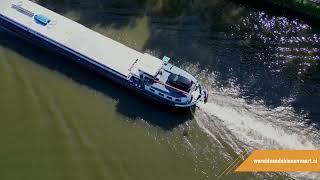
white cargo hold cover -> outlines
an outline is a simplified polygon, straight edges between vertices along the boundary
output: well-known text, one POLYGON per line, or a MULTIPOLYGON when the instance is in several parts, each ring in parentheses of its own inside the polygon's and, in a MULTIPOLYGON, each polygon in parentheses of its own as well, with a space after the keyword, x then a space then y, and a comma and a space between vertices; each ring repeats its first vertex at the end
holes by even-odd
POLYGON ((159 71, 162 67, 163 65, 163 61, 158 58, 155 57, 146 53, 144 53, 142 57, 136 62, 135 67, 141 71, 152 76, 155 76, 159 71))
POLYGON ((28 0, 0 0, 0 14, 16 24, 22 26, 26 29, 35 34, 40 35, 49 41, 72 50, 93 60, 125 76, 128 76, 132 67, 138 58, 139 59, 135 65, 141 70, 151 75, 154 75, 158 72, 162 65, 162 61, 159 59, 147 54, 143 54, 111 39, 100 34, 80 24, 58 14, 39 5, 28 0), (36 22, 32 14, 44 16, 51 21, 46 25, 42 25, 36 22), (15 5, 24 9, 31 13, 31 16, 23 13, 11 6, 15 5))

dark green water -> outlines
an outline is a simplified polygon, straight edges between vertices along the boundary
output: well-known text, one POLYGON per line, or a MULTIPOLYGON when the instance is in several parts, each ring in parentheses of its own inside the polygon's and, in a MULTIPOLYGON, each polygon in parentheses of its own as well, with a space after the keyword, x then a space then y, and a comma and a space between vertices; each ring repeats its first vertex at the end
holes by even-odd
POLYGON ((318 174, 232 173, 222 173, 242 153, 256 149, 319 149, 319 106, 320 74, 319 70, 320 52, 320 31, 317 25, 307 23, 300 19, 252 5, 246 6, 229 1, 193 1, 187 3, 183 1, 101 1, 97 0, 87 1, 78 0, 44 1, 37 2, 131 47, 141 51, 147 51, 159 57, 166 55, 173 57, 173 63, 184 68, 199 78, 209 89, 211 94, 209 102, 190 114, 175 113, 158 107, 65 58, 33 45, 0 30, 0 117, 2 124, 0 130, 0 179, 6 180, 81 179, 186 179, 258 179, 317 178, 318 174))

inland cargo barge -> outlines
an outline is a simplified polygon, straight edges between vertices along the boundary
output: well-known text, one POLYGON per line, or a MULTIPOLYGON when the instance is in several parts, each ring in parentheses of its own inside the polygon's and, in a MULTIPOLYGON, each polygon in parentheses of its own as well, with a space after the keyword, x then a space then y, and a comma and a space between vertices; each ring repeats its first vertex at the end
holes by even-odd
POLYGON ((120 84, 164 105, 182 108, 187 108, 195 105, 199 102, 206 102, 208 97, 208 91, 198 82, 196 78, 189 73, 169 63, 170 58, 165 56, 163 60, 146 53, 141 53, 122 44, 100 34, 80 24, 28 0, 0 0, 0 26, 5 29, 31 42, 64 55, 73 60, 87 67, 120 84))

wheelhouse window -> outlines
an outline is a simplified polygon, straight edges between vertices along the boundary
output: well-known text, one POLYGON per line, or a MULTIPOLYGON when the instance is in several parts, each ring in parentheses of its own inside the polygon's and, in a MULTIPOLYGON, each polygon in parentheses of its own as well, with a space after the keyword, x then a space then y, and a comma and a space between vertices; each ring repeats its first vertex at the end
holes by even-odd
POLYGON ((191 88, 193 83, 192 80, 189 79, 180 75, 174 74, 170 74, 167 81, 168 84, 176 88, 186 92, 189 92, 191 88))
POLYGON ((181 99, 175 99, 176 102, 181 102, 181 99))

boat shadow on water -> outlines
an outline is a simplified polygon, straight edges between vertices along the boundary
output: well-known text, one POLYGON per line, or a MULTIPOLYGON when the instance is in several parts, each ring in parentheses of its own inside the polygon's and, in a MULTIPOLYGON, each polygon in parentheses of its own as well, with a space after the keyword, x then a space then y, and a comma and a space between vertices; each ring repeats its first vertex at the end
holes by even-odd
POLYGON ((49 50, 37 46, 11 34, 1 29, 0 30, 0 46, 10 49, 31 61, 53 71, 56 71, 66 76, 79 84, 84 85, 109 97, 117 101, 116 107, 116 111, 132 120, 142 119, 152 125, 157 126, 165 130, 171 130, 183 123, 192 119, 193 116, 192 109, 174 109, 156 103, 139 95, 96 73, 87 69, 85 67, 49 50), (33 53, 38 52, 40 53, 33 53))

